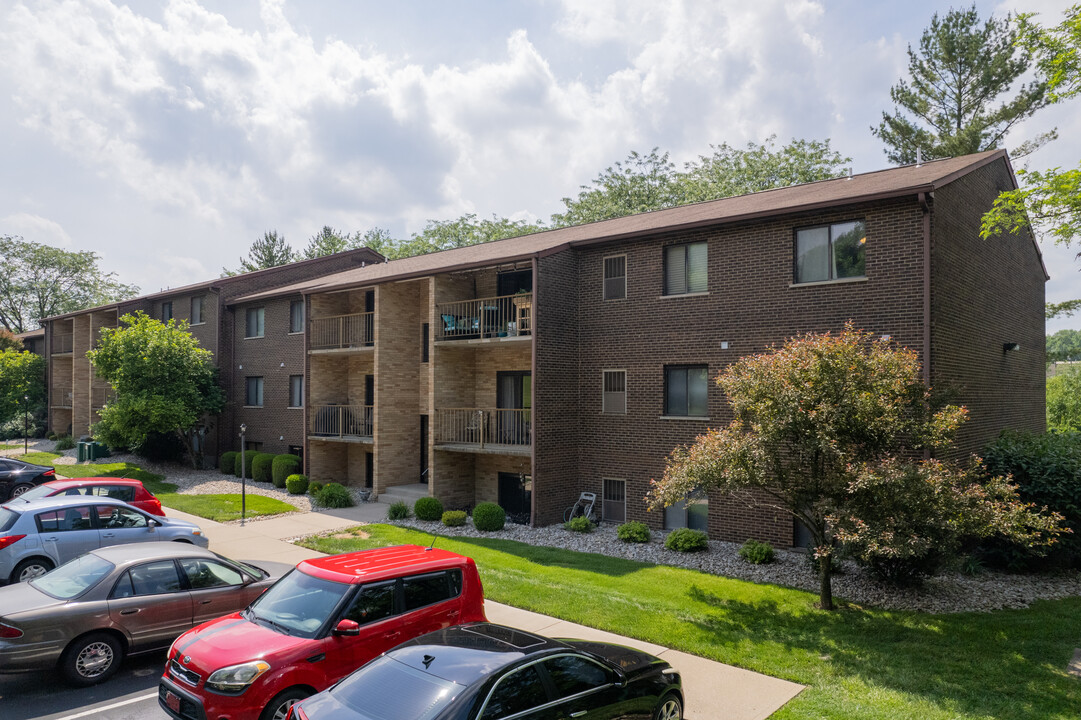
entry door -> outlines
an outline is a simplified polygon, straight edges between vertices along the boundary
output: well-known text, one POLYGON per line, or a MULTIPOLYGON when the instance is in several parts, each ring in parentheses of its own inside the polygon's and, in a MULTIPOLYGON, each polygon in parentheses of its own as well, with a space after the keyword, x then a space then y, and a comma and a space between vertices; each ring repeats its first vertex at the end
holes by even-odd
POLYGON ((530 443, 530 413, 532 396, 531 371, 508 371, 497 373, 497 423, 497 435, 496 442, 521 445, 530 443), (511 409, 519 412, 509 412, 511 409))
POLYGON ((521 474, 500 472, 498 476, 498 497, 499 505, 504 508, 509 516, 524 516, 528 518, 531 513, 531 481, 521 474))

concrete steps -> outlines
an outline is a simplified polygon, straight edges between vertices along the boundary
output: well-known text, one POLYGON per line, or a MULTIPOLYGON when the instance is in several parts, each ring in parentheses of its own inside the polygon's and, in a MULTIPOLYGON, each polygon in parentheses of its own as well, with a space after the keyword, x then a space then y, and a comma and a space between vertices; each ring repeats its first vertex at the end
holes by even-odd
POLYGON ((428 485, 424 483, 410 483, 412 484, 393 486, 389 487, 378 497, 377 503, 389 505, 399 501, 405 502, 411 508, 418 498, 429 496, 429 490, 428 485))

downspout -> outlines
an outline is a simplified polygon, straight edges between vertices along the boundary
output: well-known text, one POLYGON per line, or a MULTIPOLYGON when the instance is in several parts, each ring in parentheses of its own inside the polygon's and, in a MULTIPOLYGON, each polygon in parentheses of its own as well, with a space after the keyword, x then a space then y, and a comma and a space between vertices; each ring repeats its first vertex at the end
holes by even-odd
MULTIPOLYGON (((926 193, 920 192, 918 198, 922 211, 923 249, 923 343, 922 356, 923 354, 922 373, 925 387, 931 387, 931 217, 929 198, 926 193)), ((922 455, 928 461, 931 457, 931 448, 925 448, 922 455)))
POLYGON ((531 260, 533 288, 533 302, 531 322, 531 377, 534 384, 531 417, 532 428, 531 435, 530 472, 532 479, 530 521, 531 527, 537 527, 537 486, 536 463, 537 433, 538 426, 537 417, 537 396, 535 383, 537 379, 537 338, 539 326, 539 290, 538 261, 536 253, 531 260))

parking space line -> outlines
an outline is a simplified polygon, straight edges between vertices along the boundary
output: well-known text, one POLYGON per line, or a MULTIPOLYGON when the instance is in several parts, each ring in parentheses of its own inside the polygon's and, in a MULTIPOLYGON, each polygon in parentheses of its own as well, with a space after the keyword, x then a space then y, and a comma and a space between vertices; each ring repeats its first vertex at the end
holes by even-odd
POLYGON ((140 702, 157 697, 158 693, 155 692, 122 701, 106 706, 96 708, 72 715, 65 716, 57 720, 73 720, 94 715, 109 710, 128 705, 140 702))

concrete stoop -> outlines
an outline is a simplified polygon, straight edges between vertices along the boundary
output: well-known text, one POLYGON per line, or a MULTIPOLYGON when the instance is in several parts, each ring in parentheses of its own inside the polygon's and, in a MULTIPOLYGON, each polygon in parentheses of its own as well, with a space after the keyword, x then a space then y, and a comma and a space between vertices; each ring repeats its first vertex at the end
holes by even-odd
POLYGON ((383 504, 389 505, 399 501, 403 501, 411 508, 417 499, 429 496, 429 488, 427 484, 421 483, 413 483, 405 485, 389 486, 385 491, 377 497, 377 502, 383 504))

